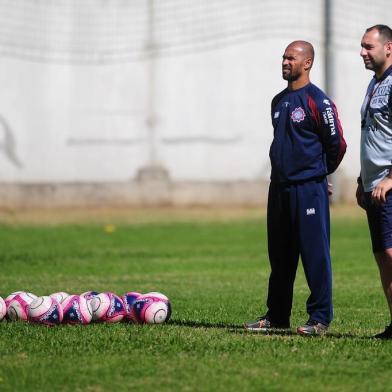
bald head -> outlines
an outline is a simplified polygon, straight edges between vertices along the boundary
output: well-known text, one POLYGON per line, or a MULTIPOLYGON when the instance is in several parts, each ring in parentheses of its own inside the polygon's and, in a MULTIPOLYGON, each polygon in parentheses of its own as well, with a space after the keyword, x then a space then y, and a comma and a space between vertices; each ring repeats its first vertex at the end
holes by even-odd
POLYGON ((303 85, 309 82, 309 74, 313 64, 314 56, 314 47, 308 42, 300 40, 296 40, 288 45, 283 55, 282 68, 282 77, 289 82, 289 87, 292 87, 296 85, 303 85))
POLYGON ((290 48, 300 53, 305 58, 310 58, 313 64, 314 56, 314 49, 312 44, 306 41, 298 40, 294 41, 288 45, 287 49, 290 48))

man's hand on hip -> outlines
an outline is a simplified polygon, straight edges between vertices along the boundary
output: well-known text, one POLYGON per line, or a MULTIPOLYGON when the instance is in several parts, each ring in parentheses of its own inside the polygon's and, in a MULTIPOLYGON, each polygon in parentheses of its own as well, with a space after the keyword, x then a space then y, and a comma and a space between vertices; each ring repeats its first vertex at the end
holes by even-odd
POLYGON ((392 190, 392 178, 388 177, 386 177, 376 185, 372 192, 372 201, 378 204, 385 203, 386 201, 386 194, 391 188, 392 190))

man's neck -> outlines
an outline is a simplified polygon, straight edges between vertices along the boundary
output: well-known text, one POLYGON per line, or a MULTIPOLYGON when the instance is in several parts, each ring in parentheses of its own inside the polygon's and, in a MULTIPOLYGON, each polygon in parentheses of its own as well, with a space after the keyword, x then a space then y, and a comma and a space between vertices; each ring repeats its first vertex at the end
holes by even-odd
POLYGON ((383 67, 379 70, 375 71, 376 79, 381 79, 385 71, 392 65, 392 61, 390 62, 385 63, 383 67))
POLYGON ((297 80, 291 81, 288 82, 288 90, 293 91, 300 89, 304 87, 310 83, 310 82, 309 78, 302 78, 297 80))

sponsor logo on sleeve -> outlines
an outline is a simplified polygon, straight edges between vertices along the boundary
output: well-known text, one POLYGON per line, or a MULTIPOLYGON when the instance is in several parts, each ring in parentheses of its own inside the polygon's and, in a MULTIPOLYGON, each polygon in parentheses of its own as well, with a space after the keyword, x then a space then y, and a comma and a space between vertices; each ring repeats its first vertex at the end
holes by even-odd
POLYGON ((324 121, 327 126, 328 124, 330 128, 330 132, 331 136, 335 135, 336 133, 336 132, 333 109, 331 107, 327 107, 325 111, 322 113, 324 121))

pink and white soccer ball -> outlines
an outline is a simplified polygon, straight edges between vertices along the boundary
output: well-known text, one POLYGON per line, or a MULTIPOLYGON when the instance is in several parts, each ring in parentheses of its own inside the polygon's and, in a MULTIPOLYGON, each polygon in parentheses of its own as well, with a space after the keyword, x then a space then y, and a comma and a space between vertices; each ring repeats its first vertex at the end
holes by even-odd
POLYGON ((59 302, 55 299, 49 296, 42 296, 37 298, 30 304, 28 312, 28 321, 35 323, 43 324, 49 326, 53 326, 57 325, 61 323, 63 318, 63 311, 61 306, 59 302))
POLYGON ((142 294, 138 292, 128 292, 122 296, 122 298, 125 308, 126 313, 125 317, 127 320, 131 320, 132 305, 142 294))
POLYGON ((4 318, 7 312, 7 308, 4 300, 1 296, 0 298, 0 320, 1 322, 4 318))
POLYGON ((61 304, 71 295, 65 292, 57 292, 55 293, 50 294, 50 298, 51 297, 55 299, 61 304))
POLYGON ((24 292, 20 292, 20 293, 12 297, 12 299, 8 301, 7 312, 7 318, 12 321, 27 321, 28 317, 28 308, 32 301, 38 297, 31 293, 24 292))
POLYGON ((134 322, 143 324, 160 324, 165 322, 169 320, 171 315, 171 304, 168 298, 162 294, 153 292, 154 293, 148 293, 141 296, 133 303, 131 314, 131 318, 134 322))
POLYGON ((99 294, 99 292, 93 291, 87 291, 79 295, 81 296, 87 299, 87 300, 91 300, 94 297, 99 294))
POLYGON ((162 293, 160 292, 149 292, 144 294, 146 296, 151 296, 159 298, 165 301, 170 302, 168 297, 162 293))
POLYGON ((24 293, 24 291, 18 291, 14 292, 8 295, 4 300, 6 304, 7 308, 9 303, 16 295, 17 295, 21 293, 24 293))
POLYGON ((63 323, 76 324, 87 324, 91 322, 93 313, 90 301, 83 296, 75 295, 71 295, 63 301, 61 305, 63 309, 63 323))
POLYGON ((91 299, 91 305, 93 313, 92 321, 103 322, 116 322, 121 321, 124 317, 126 313, 124 304, 121 298, 115 294, 110 292, 105 292, 99 294, 95 296, 91 299))
POLYGON ((152 296, 160 299, 166 303, 168 307, 168 312, 167 317, 165 321, 168 321, 170 318, 172 311, 171 307, 171 303, 168 297, 164 294, 160 292, 149 292, 143 295, 149 296, 152 296))

